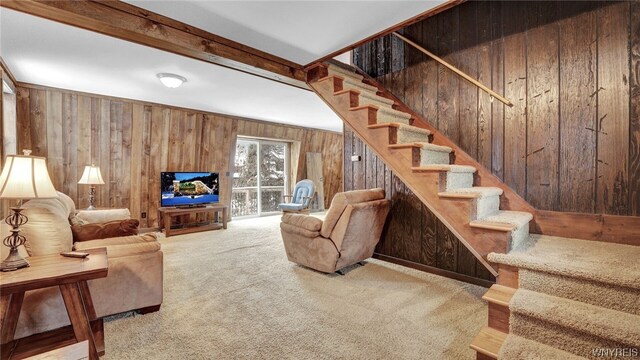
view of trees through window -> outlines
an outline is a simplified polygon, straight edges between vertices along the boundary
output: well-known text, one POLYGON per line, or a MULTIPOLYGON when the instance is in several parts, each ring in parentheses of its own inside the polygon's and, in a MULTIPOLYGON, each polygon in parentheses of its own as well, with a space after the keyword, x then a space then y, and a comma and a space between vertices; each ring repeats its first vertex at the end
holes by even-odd
POLYGON ((287 178, 286 170, 287 144, 255 140, 238 139, 236 147, 235 172, 233 181, 232 202, 232 216, 259 215, 278 211, 277 206, 282 200, 285 190, 287 178))

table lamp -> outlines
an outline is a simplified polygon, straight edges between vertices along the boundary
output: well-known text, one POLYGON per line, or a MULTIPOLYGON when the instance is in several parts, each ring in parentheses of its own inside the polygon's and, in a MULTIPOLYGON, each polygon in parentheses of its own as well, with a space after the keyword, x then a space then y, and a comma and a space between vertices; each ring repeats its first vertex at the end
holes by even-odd
POLYGON ((78 183, 79 184, 86 184, 91 185, 89 195, 89 199, 90 205, 86 210, 94 210, 96 209, 94 205, 95 199, 95 185, 100 185, 105 184, 101 174, 99 167, 93 164, 89 166, 85 166, 85 168, 82 176, 78 183))
POLYGON ((26 239, 20 232, 19 227, 27 223, 29 218, 21 213, 23 199, 46 198, 57 198, 57 193, 53 185, 47 170, 46 159, 42 157, 30 156, 31 150, 23 150, 24 155, 7 155, 0 177, 0 199, 20 200, 17 207, 11 207, 12 213, 5 219, 6 223, 12 227, 11 234, 3 239, 3 244, 10 248, 10 254, 0 265, 0 271, 10 271, 29 266, 28 262, 18 252, 18 247, 24 244, 26 239))

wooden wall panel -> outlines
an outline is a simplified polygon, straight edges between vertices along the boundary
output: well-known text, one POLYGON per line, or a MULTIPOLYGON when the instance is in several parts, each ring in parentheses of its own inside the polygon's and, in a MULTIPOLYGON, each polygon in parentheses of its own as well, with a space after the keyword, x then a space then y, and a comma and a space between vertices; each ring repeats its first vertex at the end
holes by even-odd
MULTIPOLYGON (((491 58, 491 40, 492 36, 491 29, 491 4, 487 2, 478 2, 477 7, 478 28, 477 63, 477 80, 485 84, 490 84, 492 79, 491 58)), ((492 127, 491 104, 490 95, 480 90, 478 93, 477 118, 476 122, 478 139, 477 142, 477 158, 478 162, 487 168, 491 168, 492 156, 492 127)))
MULTIPOLYGON (((459 86, 459 95, 460 111, 459 115, 460 133, 459 144, 464 151, 475 158, 477 158, 478 150, 478 126, 477 122, 478 104, 478 88, 468 82, 461 79, 459 86)), ((457 55, 455 60, 460 63, 460 69, 471 76, 477 79, 478 69, 478 61, 477 57, 478 53, 477 45, 478 41, 477 22, 477 3, 473 2, 470 6, 460 8, 459 15, 459 23, 466 25, 460 27, 459 34, 459 44, 460 50, 457 55)))
POLYGON ((630 31, 631 37, 630 41, 631 51, 631 63, 629 82, 631 99, 630 102, 630 132, 629 171, 630 215, 635 216, 640 216, 640 2, 635 2, 631 4, 631 17, 630 31))
MULTIPOLYGON (((361 57, 354 58, 354 64, 379 80, 388 89, 423 116, 533 205, 543 210, 629 215, 640 215, 640 113, 638 101, 639 5, 634 1, 610 2, 586 1, 469 1, 404 29, 406 35, 433 52, 451 62, 513 102, 515 107, 509 108, 482 92, 474 93, 467 84, 429 59, 417 59, 415 49, 399 45, 394 38, 389 44, 378 40, 375 50, 378 57, 375 62, 361 57), (421 86, 415 87, 416 73, 421 76, 421 86), (417 105, 421 97, 422 109, 417 105)), ((365 44, 357 51, 370 53, 371 44, 365 44)))
MULTIPOLYGON (((299 144, 296 159, 308 152, 321 152, 324 160, 325 206, 329 206, 334 194, 343 189, 342 162, 342 134, 298 127, 280 125, 161 105, 35 86, 18 87, 18 148, 31 148, 34 154, 47 157, 50 175, 57 189, 71 196, 80 209, 88 206, 88 186, 76 184, 85 166, 94 163, 100 167, 106 185, 97 186, 96 206, 109 207, 128 207, 134 217, 139 218, 143 227, 157 227, 157 209, 160 205, 159 187, 160 171, 216 171, 220 173, 220 201, 226 204, 230 203, 235 144, 238 135, 272 139, 299 144)), ((303 157, 291 172, 297 176, 292 183, 307 176, 303 157)))
MULTIPOLYGON (((438 84, 438 65, 433 59, 424 57, 419 66, 421 70, 420 74, 422 83, 422 111, 420 112, 425 120, 435 127, 437 127, 438 119, 438 106, 437 102, 438 84)), ((423 35, 421 44, 427 49, 431 51, 437 51, 437 46, 438 42, 437 37, 433 35, 437 33, 437 22, 427 22, 422 24, 423 35)))
POLYGON ((597 207, 597 212, 624 215, 628 214, 628 176, 629 138, 629 51, 628 47, 629 35, 629 3, 623 2, 605 6, 598 10, 598 64, 606 64, 606 71, 598 71, 597 144, 597 169, 598 179, 596 191, 597 207))
POLYGON ((504 39, 504 66, 505 96, 513 102, 514 106, 510 108, 505 108, 504 129, 504 148, 509 150, 504 151, 504 182, 525 198, 526 192, 527 126, 527 92, 526 35, 522 32, 526 27, 524 8, 513 2, 505 4, 504 12, 513 15, 506 18, 503 29, 508 34, 512 34, 504 39))
MULTIPOLYGON (((596 126, 596 99, 592 95, 596 90, 596 80, 594 67, 597 62, 596 33, 596 12, 586 12, 560 22, 559 56, 560 60, 560 118, 564 120, 560 122, 559 185, 559 200, 563 210, 577 212, 594 212, 595 198, 584 194, 593 194, 595 190, 596 126), (579 102, 571 101, 575 98, 584 99, 579 102)), ((571 8, 576 3, 562 3, 563 11, 573 12, 571 8)))
POLYGON ((552 85, 558 84, 558 34, 557 27, 546 26, 534 29, 528 34, 527 51, 527 57, 529 65, 527 71, 527 97, 528 119, 533 119, 527 123, 527 141, 529 152, 527 159, 527 201, 535 207, 545 209, 554 210, 558 209, 557 200, 558 178, 558 136, 558 89, 552 85))
MULTIPOLYGON (((458 144, 460 137, 459 120, 459 104, 460 98, 459 89, 460 77, 450 71, 441 65, 438 65, 438 129, 445 135, 458 144)), ((457 63, 457 58, 455 54, 458 49, 458 32, 459 28, 458 15, 459 7, 451 9, 453 15, 450 18, 446 17, 438 17, 438 32, 440 41, 438 49, 444 60, 451 63, 457 63)), ((404 94, 399 94, 405 101, 409 97, 404 94)), ((394 95, 398 95, 394 91, 394 95)), ((413 97, 413 93, 409 96, 413 97)))
POLYGON ((484 269, 471 253, 437 218, 411 191, 355 134, 350 128, 345 127, 344 133, 345 155, 345 168, 352 164, 354 171, 345 171, 345 190, 355 190, 376 187, 385 189, 386 197, 391 200, 391 209, 380 240, 376 247, 375 254, 386 260, 398 262, 424 270, 456 278, 460 274, 462 280, 471 281, 495 281, 494 277, 484 269), (351 162, 349 158, 352 154, 363 156, 363 161, 351 162), (349 151, 348 144, 359 144, 349 151))
MULTIPOLYGON (((92 107, 92 102, 90 97, 83 95, 77 95, 77 114, 76 118, 77 124, 77 137, 76 164, 76 179, 79 180, 83 173, 86 165, 90 165, 93 161, 91 156, 92 152, 92 123, 91 119, 92 107)), ((83 185, 78 185, 76 191, 77 201, 76 205, 80 208, 85 208, 89 206, 89 195, 83 185)), ((75 135, 71 132, 70 136, 75 135)))
MULTIPOLYGON (((504 54, 502 33, 503 27, 502 6, 503 2, 490 2, 491 20, 491 35, 490 52, 491 74, 491 88, 499 94, 503 94, 504 90, 504 54)), ((502 180, 504 177, 504 106, 498 101, 490 101, 491 113, 492 118, 491 123, 491 137, 492 173, 502 180)))

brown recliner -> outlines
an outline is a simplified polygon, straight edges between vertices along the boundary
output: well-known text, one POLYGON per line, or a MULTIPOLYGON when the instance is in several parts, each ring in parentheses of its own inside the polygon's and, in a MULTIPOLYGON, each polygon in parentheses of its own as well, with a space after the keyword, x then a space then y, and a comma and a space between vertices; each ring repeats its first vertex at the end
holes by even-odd
POLYGON ((336 194, 333 199, 324 221, 311 216, 299 214, 284 214, 281 223, 281 232, 287 256, 290 261, 327 273, 335 272, 345 267, 359 262, 372 256, 376 245, 380 239, 385 220, 389 211, 390 201, 385 199, 384 189, 378 189, 350 191, 336 194))

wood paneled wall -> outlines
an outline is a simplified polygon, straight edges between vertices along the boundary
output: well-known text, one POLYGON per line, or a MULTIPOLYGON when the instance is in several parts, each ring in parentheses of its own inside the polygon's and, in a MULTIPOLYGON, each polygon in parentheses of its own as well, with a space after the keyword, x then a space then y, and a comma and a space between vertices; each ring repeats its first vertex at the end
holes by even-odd
POLYGON ((325 157, 325 193, 329 201, 342 187, 342 134, 297 127, 279 125, 199 111, 36 86, 24 85, 17 88, 18 149, 31 148, 34 154, 47 157, 49 172, 57 189, 69 195, 80 208, 88 206, 88 187, 76 184, 86 164, 94 163, 100 167, 106 184, 97 187, 97 205, 104 207, 128 207, 134 217, 141 218, 141 213, 147 213, 147 219, 141 219, 142 227, 157 227, 157 209, 159 205, 159 180, 161 171, 216 171, 220 173, 220 201, 228 205, 230 200, 236 137, 241 135, 282 140, 293 144, 291 149, 300 149, 292 154, 295 159, 295 174, 305 176, 304 163, 304 151, 322 152, 325 157))
POLYGON ((344 168, 345 190, 368 189, 378 187, 385 189, 386 197, 393 202, 381 240, 376 248, 375 253, 387 261, 393 261, 443 275, 471 282, 484 281, 495 281, 495 279, 464 245, 447 228, 376 155, 350 128, 345 127, 344 136, 344 168), (360 155, 362 160, 354 162, 350 160, 352 155, 360 155))
POLYGON ((399 40, 387 36, 354 50, 354 64, 380 80, 386 87, 537 208, 548 210, 640 216, 640 2, 542 1, 470 1, 403 29, 404 34, 514 102, 512 109, 492 100, 489 96, 399 40))

